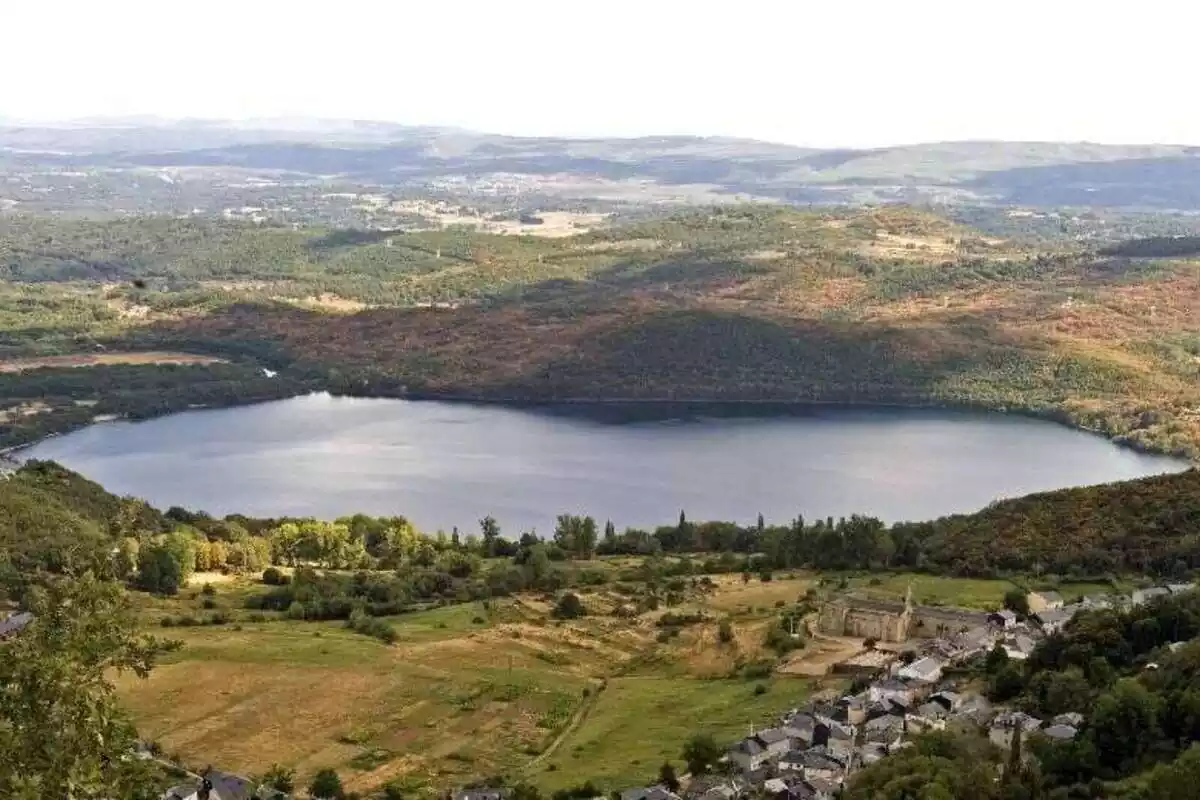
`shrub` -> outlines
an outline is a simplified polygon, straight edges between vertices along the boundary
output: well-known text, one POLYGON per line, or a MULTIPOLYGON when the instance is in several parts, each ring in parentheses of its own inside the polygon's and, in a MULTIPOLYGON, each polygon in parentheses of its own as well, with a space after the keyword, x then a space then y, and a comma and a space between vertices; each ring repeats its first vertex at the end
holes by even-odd
POLYGON ((201 591, 203 595, 210 597, 216 595, 216 590, 214 586, 210 583, 205 582, 202 587, 201 591))
POLYGON ((177 623, 174 617, 168 615, 163 617, 160 621, 160 625, 163 627, 171 627, 177 624, 177 623))
POLYGON ((207 610, 215 609, 217 605, 214 597, 209 596, 203 598, 202 603, 202 607, 207 610))
POLYGON ((754 694, 757 696, 765 695, 768 691, 768 687, 764 684, 760 683, 755 686, 754 690, 754 694))
POLYGON ((721 643, 726 644, 732 643, 734 640, 734 634, 732 626, 729 620, 725 619, 720 622, 718 629, 718 638, 721 643))
POLYGON ((553 616, 558 619, 576 619, 586 615, 586 609, 583 605, 578 596, 570 592, 565 592, 558 601, 552 613, 553 616))
POLYGON ((277 568, 273 566, 266 568, 262 574, 262 583, 274 586, 283 586, 290 583, 290 577, 277 568))

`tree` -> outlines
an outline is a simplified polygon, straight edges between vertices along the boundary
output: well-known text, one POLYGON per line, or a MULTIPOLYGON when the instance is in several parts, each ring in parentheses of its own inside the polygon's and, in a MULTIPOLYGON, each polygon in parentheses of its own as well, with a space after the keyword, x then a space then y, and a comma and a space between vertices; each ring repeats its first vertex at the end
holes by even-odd
POLYGON ((484 556, 490 558, 498 556, 498 545, 501 535, 500 526, 494 517, 489 515, 480 520, 481 535, 483 540, 483 546, 484 556))
POLYGON ((116 797, 138 800, 161 796, 146 762, 129 757, 137 735, 118 703, 111 677, 126 672, 145 678, 159 655, 174 645, 137 633, 137 621, 119 585, 88 576, 55 578, 25 593, 26 608, 34 615, 34 622, 5 644, 0 671, 0 796, 10 800, 38 800, 51 797, 78 800, 105 800, 116 797))
POLYGON ((718 627, 718 639, 723 644, 728 644, 734 642, 734 634, 732 626, 728 619, 722 619, 718 627))
POLYGON ((1024 590, 1018 588, 1007 590, 1002 601, 1005 608, 1012 611, 1020 616, 1028 616, 1030 612, 1028 601, 1028 596, 1024 590))
POLYGON ((985 659, 985 671, 990 676, 996 676, 998 673, 1009 665, 1010 658, 1002 643, 997 642, 988 653, 985 659))
POLYGON ((1157 767, 1150 775, 1147 781, 1148 797, 1158 800, 1191 800, 1196 797, 1200 781, 1200 744, 1192 744, 1190 748, 1170 764, 1157 767))
POLYGON ((279 764, 275 764, 263 775, 262 782, 271 788, 279 792, 290 794, 294 791, 295 785, 295 771, 287 768, 279 764))
POLYGON ((670 762, 666 762, 660 767, 659 774, 659 783, 673 793, 679 792, 680 782, 673 766, 670 762))
POLYGON ((583 605, 578 596, 571 592, 566 592, 559 599, 552 613, 555 618, 562 619, 576 619, 586 615, 586 609, 583 605))
POLYGON ((1157 701, 1141 683, 1133 679, 1124 679, 1116 683, 1111 691, 1101 696, 1094 704, 1089 733, 1095 744, 1099 763, 1121 775, 1129 773, 1137 769, 1159 736, 1157 701))
POLYGON ((141 548, 138 555, 138 575, 135 583, 137 587, 146 591, 164 595, 176 595, 186 582, 186 573, 177 553, 163 542, 157 542, 141 548))
POLYGON ((722 750, 711 734, 698 734, 693 736, 686 742, 682 752, 682 757, 686 763, 689 773, 694 776, 704 774, 710 770, 722 757, 722 750))
POLYGON ((338 773, 334 769, 326 768, 317 772, 309 788, 309 795, 319 800, 341 800, 346 796, 338 773))

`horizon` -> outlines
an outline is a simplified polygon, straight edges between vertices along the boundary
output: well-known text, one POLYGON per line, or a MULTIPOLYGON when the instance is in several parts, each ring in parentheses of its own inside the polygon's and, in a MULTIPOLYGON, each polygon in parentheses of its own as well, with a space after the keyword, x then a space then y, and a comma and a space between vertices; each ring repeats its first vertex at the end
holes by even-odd
POLYGON ((282 123, 357 126, 389 126, 407 129, 510 138, 579 141, 630 141, 671 138, 739 141, 793 147, 800 149, 873 151, 926 146, 977 144, 1019 145, 1058 145, 1112 147, 1196 148, 1200 145, 1173 141, 1101 141, 1090 139, 1023 139, 973 138, 908 141, 864 146, 836 145, 806 145, 746 136, 704 133, 648 133, 603 135, 591 134, 523 134, 408 121, 375 118, 280 115, 268 117, 166 116, 151 114, 129 114, 35 119, 0 115, 0 127, 61 129, 114 128, 145 128, 195 125, 232 128, 239 125, 251 130, 299 132, 299 128, 282 123))
POLYGON ((124 0, 98 4, 67 0, 57 5, 18 3, 6 20, 11 40, 0 61, 13 76, 0 100, 0 116, 33 122, 103 116, 232 119, 285 117, 417 121, 422 125, 537 138, 627 138, 686 135, 750 139, 820 149, 869 149, 923 143, 977 141, 1200 145, 1200 112, 1187 102, 1182 80, 1191 73, 1189 36, 1200 10, 1160 0, 1144 0, 1134 14, 1069 0, 1054 4, 1017 0, 997 9, 938 0, 920 0, 903 8, 878 0, 833 6, 746 0, 735 9, 664 0, 654 3, 612 0, 601 9, 527 0, 518 10, 473 0, 450 7, 344 0, 329 14, 329 4, 210 0, 205 5, 124 0))

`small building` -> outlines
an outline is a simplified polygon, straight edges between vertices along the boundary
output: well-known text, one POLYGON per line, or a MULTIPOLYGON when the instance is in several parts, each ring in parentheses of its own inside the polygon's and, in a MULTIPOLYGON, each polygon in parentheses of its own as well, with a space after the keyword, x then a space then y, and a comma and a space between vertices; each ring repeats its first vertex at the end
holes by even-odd
POLYGON ((873 683, 868 689, 870 700, 877 703, 897 703, 905 707, 912 707, 918 695, 917 688, 898 679, 889 679, 873 683))
POLYGON ((904 735, 906 728, 906 722, 903 716, 897 715, 888 715, 870 720, 864 725, 864 736, 866 741, 888 745, 896 744, 904 735))
POLYGON ((1171 583, 1166 587, 1171 594, 1174 595, 1180 594, 1192 591, 1196 589, 1196 585, 1193 583, 1171 583))
POLYGON ((935 693, 930 696, 930 702, 937 703, 941 705, 947 713, 958 710, 961 706, 964 700, 963 696, 953 691, 946 690, 935 693))
POLYGON ((1059 741, 1068 741, 1073 740, 1079 731, 1074 726, 1062 724, 1054 724, 1040 731, 1043 736, 1059 741))
POLYGON ((1081 713, 1075 712, 1067 712, 1056 716, 1051 721, 1052 725, 1065 725, 1077 728, 1081 727, 1085 718, 1081 713))
POLYGON ((1015 626, 1018 622, 1016 614, 1009 609, 1002 609, 988 615, 989 622, 998 627, 1006 629, 1015 626))
POLYGON ((1057 632, 1061 630, 1065 624, 1073 618, 1079 607, 1062 607, 1037 613, 1037 619, 1041 623, 1042 631, 1049 635, 1057 632))
POLYGON ((768 759, 776 759, 791 749, 791 741, 782 728, 769 728, 760 732, 754 737, 762 746, 766 752, 768 759))
POLYGON ((1043 591, 1039 592, 1030 592, 1027 596, 1027 602, 1030 612, 1036 615, 1042 612, 1054 609, 1062 608, 1065 603, 1061 595, 1055 591, 1043 591))
MULTIPOLYGON (((751 772, 760 768, 769 761, 769 755, 765 747, 755 737, 748 737, 743 739, 728 752, 729 759, 737 764, 743 772, 751 772)), ((622 800, 631 800, 623 797, 622 800)))
POLYGON ((942 661, 933 657, 924 657, 900 669, 898 674, 901 678, 929 684, 935 683, 941 679, 944 665, 942 661))
POLYGON ((1032 654, 1036 647, 1036 643, 1031 637, 1021 634, 1006 638, 1002 645, 1003 649, 1010 659, 1021 661, 1025 660, 1032 654))
POLYGON ((30 612, 18 612, 0 621, 0 642, 14 636, 26 627, 33 621, 34 617, 30 612))
POLYGON ((1010 748, 1014 731, 1019 728, 1025 734, 1033 733, 1041 728, 1042 723, 1040 719, 1024 713, 1015 711, 1002 714, 993 720, 989 730, 989 740, 997 746, 1006 751, 1010 748))
POLYGON ((198 783, 181 785, 167 791, 164 795, 164 800, 286 800, 286 795, 248 778, 211 769, 203 775, 198 783))

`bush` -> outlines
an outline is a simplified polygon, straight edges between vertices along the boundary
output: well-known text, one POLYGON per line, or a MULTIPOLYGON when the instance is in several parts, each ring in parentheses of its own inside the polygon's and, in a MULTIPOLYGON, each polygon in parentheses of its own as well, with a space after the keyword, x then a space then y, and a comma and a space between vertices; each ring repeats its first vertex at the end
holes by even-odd
POLYGON ((160 621, 160 625, 163 627, 171 627, 177 624, 177 623, 174 617, 168 615, 163 617, 160 621))
POLYGON ((216 590, 214 586, 210 583, 205 582, 202 587, 201 591, 203 595, 210 597, 216 595, 216 590))
POLYGON ((215 609, 217 605, 214 597, 209 596, 203 598, 202 603, 202 607, 207 610, 215 609))
POLYGON ((587 615, 586 609, 583 605, 578 596, 570 592, 562 594, 551 614, 557 619, 576 619, 587 615))
POLYGON ((732 626, 729 620, 725 619, 720 622, 718 629, 718 639, 723 644, 728 644, 734 642, 734 634, 732 626))
POLYGON ((472 618, 472 623, 478 625, 483 625, 487 622, 485 618, 481 616, 477 615, 472 618))
POLYGON ((290 583, 290 577, 277 568, 273 566, 266 568, 262 574, 262 583, 274 586, 283 586, 290 583))
POLYGON ((768 691, 768 687, 764 684, 759 683, 755 686, 754 690, 754 694, 757 696, 765 695, 768 691))

